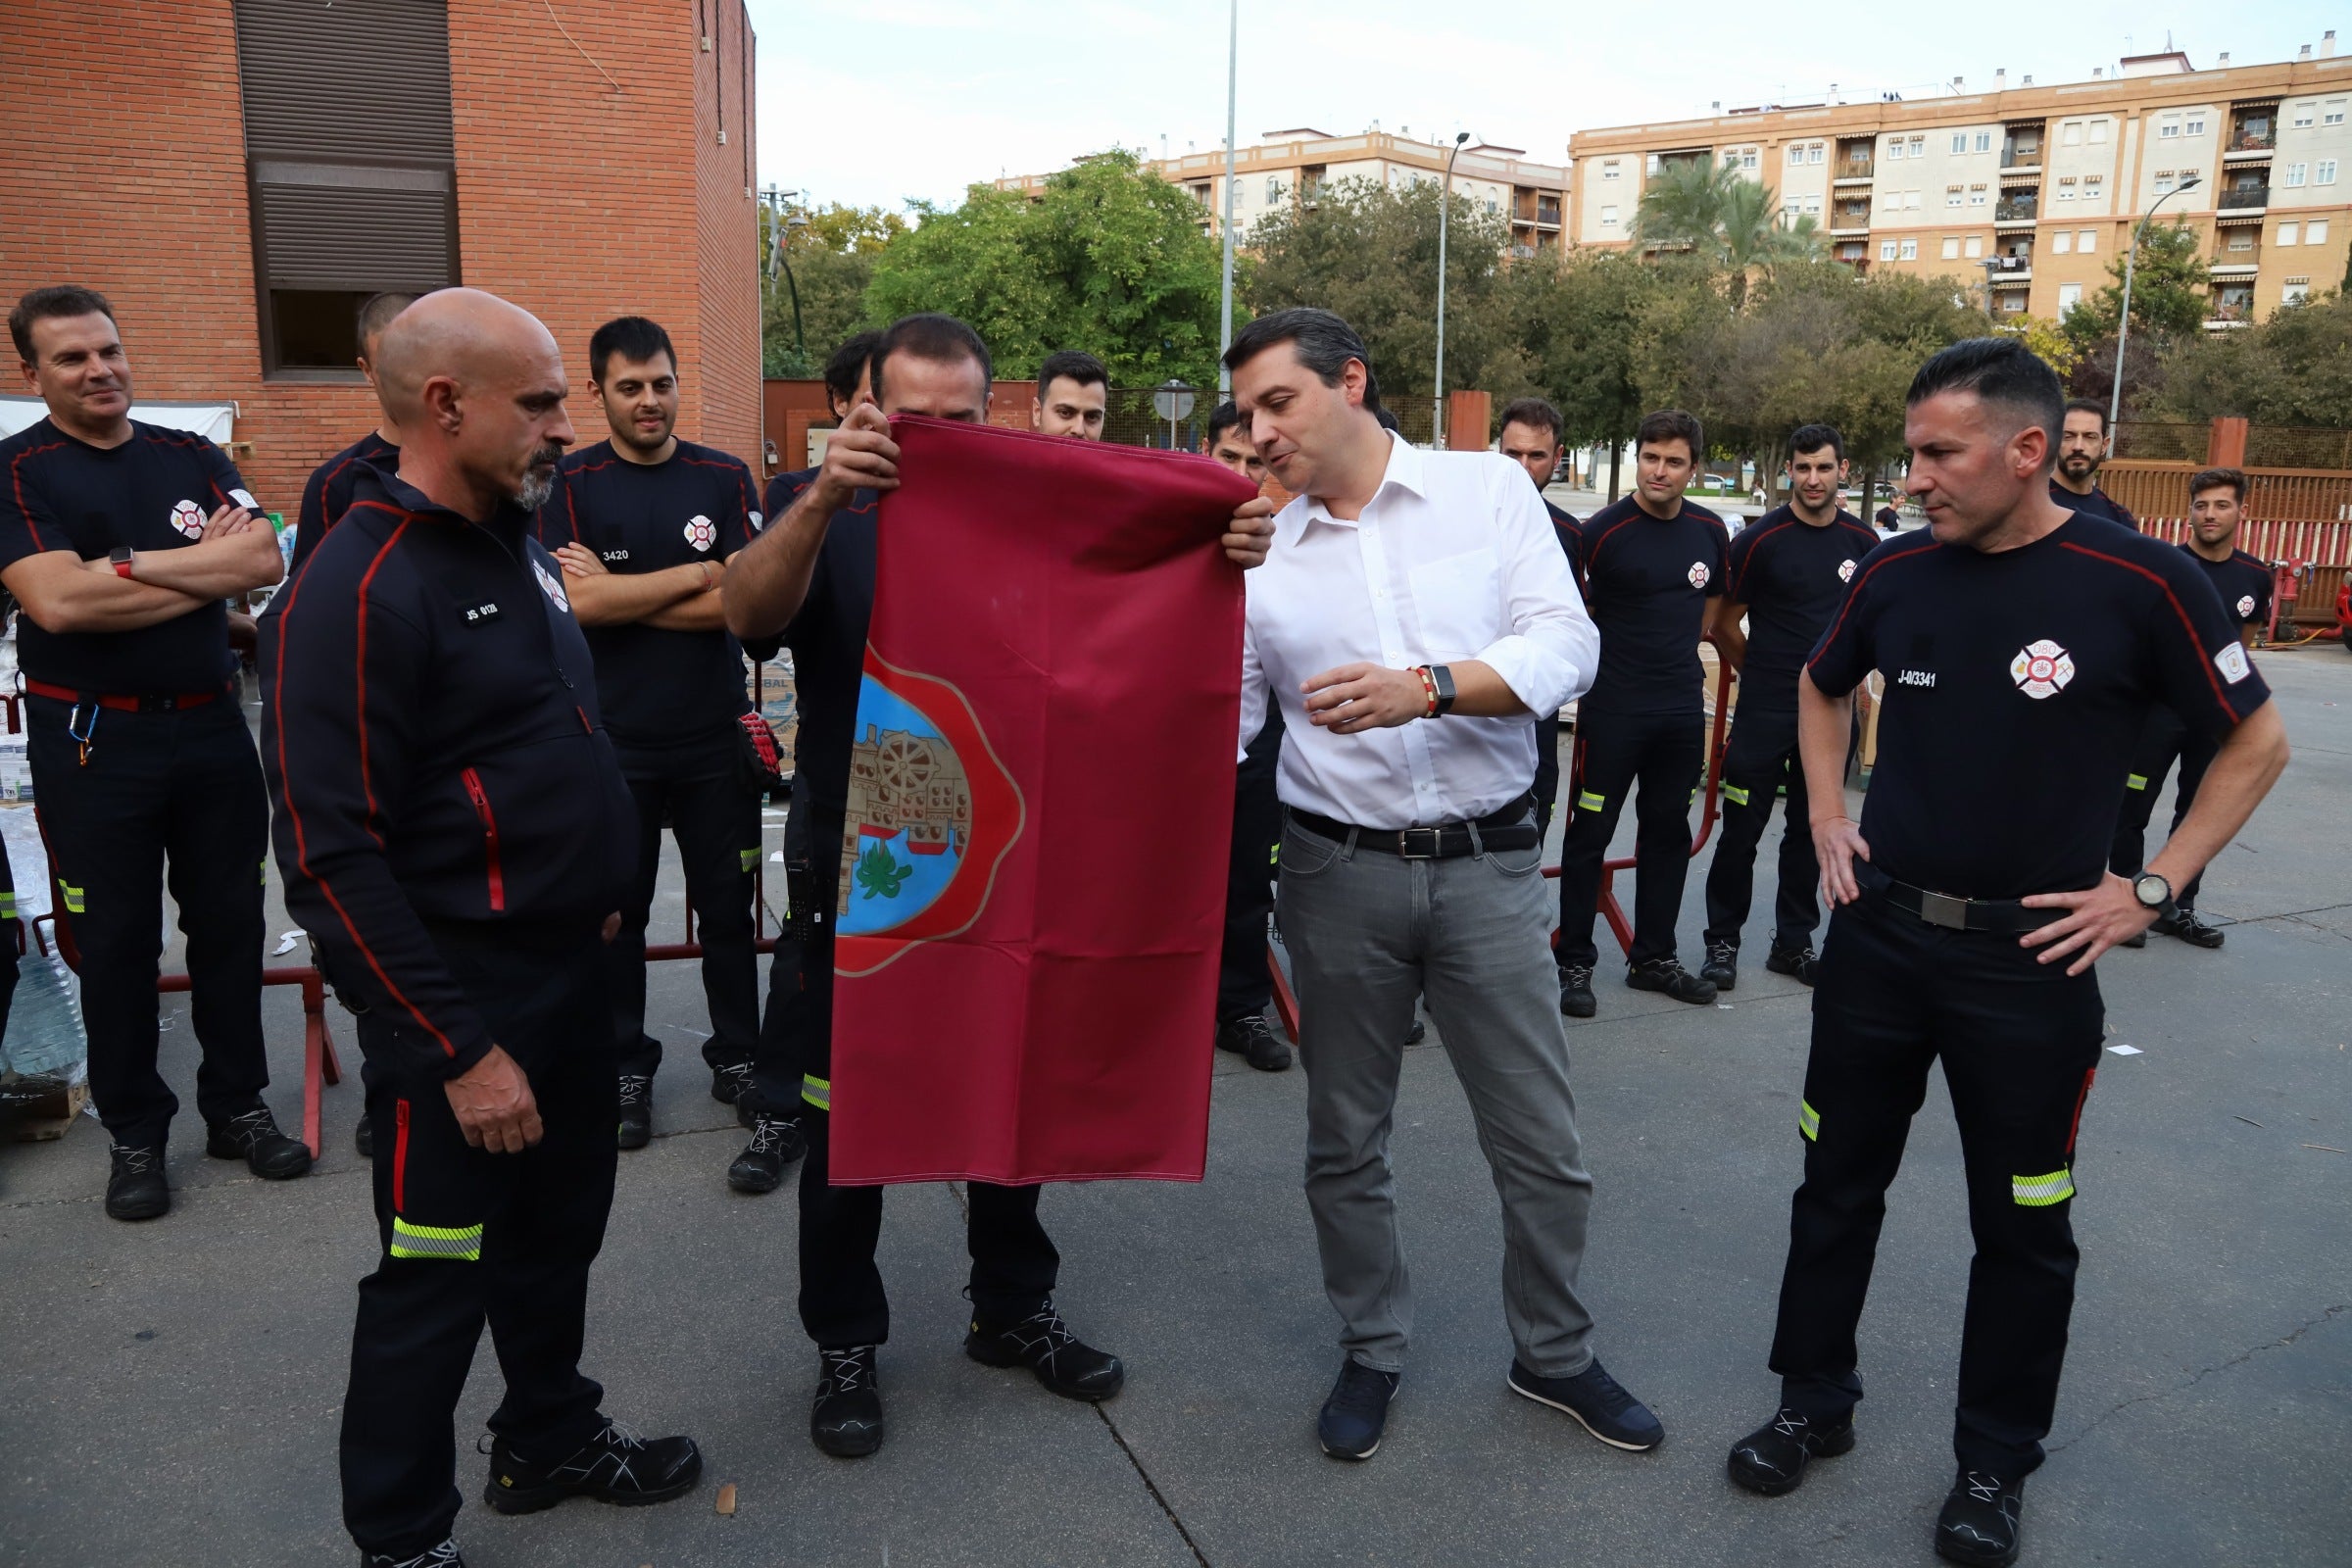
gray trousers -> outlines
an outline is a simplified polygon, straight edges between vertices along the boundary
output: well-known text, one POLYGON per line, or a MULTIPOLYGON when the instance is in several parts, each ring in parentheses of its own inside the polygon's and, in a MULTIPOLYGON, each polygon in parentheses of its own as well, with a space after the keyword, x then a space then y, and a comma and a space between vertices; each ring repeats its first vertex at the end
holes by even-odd
POLYGON ((1442 859, 1403 859, 1289 825, 1281 846, 1278 917, 1294 966, 1308 1101, 1307 1191, 1328 1297, 1343 1321, 1342 1345, 1349 1357, 1376 1370, 1401 1372, 1412 1322, 1412 1297, 1398 1227, 1388 1149, 1403 1050, 1416 996, 1423 997, 1468 1099, 1504 1213, 1503 1297, 1514 1348, 1522 1364, 1541 1377, 1574 1376, 1591 1364, 1591 1319, 1574 1287, 1586 1243, 1592 1181, 1581 1162, 1538 848, 1442 859))

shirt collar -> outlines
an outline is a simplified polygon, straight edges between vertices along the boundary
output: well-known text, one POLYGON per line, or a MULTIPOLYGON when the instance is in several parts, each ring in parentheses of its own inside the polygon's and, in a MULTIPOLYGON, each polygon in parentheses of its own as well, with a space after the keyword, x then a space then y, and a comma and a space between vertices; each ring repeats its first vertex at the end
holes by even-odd
POLYGON ((516 537, 529 531, 533 516, 511 502, 501 502, 491 518, 481 525, 435 502, 399 476, 396 468, 373 463, 362 463, 367 473, 355 487, 355 496, 364 499, 368 479, 371 477, 381 490, 385 500, 402 511, 455 526, 481 526, 502 539, 516 537))
MULTIPOLYGON (((1428 496, 1425 455, 1396 432, 1384 430, 1392 444, 1381 483, 1366 504, 1367 511, 1394 485, 1423 499, 1428 496)), ((1358 527, 1360 519, 1340 518, 1331 514, 1321 498, 1309 496, 1306 500, 1305 521, 1351 528, 1358 527)))

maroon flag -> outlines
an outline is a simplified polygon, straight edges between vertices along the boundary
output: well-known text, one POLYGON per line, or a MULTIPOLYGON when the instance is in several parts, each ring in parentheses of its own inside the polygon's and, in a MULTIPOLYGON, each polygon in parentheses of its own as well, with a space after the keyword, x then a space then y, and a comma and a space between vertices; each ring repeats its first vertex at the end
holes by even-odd
POLYGON ((831 1092, 831 1180, 844 1185, 965 1178, 1012 1184, 1110 1176, 1199 1180, 1204 1163, 1216 978, 1233 801, 1243 592, 1218 538, 1253 487, 1206 459, 906 416, 892 420, 903 484, 880 502, 877 584, 855 731, 839 886, 831 1092))

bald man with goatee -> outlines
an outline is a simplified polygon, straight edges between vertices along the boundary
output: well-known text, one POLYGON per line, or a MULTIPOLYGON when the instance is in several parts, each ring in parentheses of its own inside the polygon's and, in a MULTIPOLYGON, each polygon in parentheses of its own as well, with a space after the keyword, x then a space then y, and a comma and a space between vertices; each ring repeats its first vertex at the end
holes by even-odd
POLYGON ((531 538, 531 518, 573 436, 559 347, 537 318, 493 295, 458 288, 423 297, 387 326, 376 370, 387 416, 402 432, 396 471, 370 466, 341 520, 262 619, 263 749, 287 901, 359 1006, 382 1257, 362 1284, 340 1449, 344 1519, 368 1568, 442 1568, 458 1562, 453 1417, 486 1321, 505 1376, 484 1500, 503 1513, 532 1512, 575 1495, 647 1504, 691 1491, 702 1462, 690 1438, 645 1439, 602 1413, 602 1389, 579 1372, 588 1282, 613 1196, 616 1098, 602 944, 617 921, 635 811, 600 716, 591 656, 565 597, 561 565, 531 538))

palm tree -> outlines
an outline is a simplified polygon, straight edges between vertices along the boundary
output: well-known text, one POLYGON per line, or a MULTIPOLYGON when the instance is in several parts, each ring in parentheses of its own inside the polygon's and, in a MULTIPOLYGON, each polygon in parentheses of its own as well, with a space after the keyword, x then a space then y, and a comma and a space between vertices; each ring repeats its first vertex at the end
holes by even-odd
POLYGON ((1735 167, 1691 160, 1668 166, 1647 185, 1636 214, 1635 239, 1644 250, 1685 250, 1727 271, 1733 309, 1742 306, 1750 274, 1788 262, 1817 260, 1824 248, 1817 221, 1801 215, 1783 220, 1771 186, 1744 178, 1735 167))

